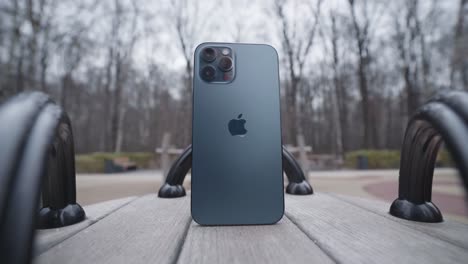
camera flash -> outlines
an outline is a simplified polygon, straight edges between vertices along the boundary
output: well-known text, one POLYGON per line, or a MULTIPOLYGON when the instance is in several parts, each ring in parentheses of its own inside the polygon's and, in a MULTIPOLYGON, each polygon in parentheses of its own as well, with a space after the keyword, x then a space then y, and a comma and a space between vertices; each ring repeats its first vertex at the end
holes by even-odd
POLYGON ((225 48, 222 49, 222 54, 224 55, 228 55, 229 53, 229 49, 225 48))

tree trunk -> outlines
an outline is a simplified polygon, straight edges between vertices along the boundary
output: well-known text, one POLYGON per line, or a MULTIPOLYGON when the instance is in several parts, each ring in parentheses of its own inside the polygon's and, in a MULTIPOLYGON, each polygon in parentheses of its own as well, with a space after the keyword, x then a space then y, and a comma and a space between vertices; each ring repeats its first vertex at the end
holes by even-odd
POLYGON ((72 72, 66 72, 64 76, 62 78, 62 84, 60 96, 60 105, 66 112, 69 107, 68 106, 69 102, 70 103, 68 100, 69 96, 70 88, 73 88, 73 83, 72 72))
POLYGON ((358 23, 355 11, 355 4, 354 0, 349 0, 349 2, 354 30, 355 38, 358 50, 358 71, 359 89, 361 97, 361 111, 363 127, 364 130, 363 137, 364 148, 373 148, 373 137, 370 124, 371 118, 369 111, 369 99, 367 73, 366 74, 367 66, 367 62, 369 57, 368 46, 368 30, 369 22, 367 19, 365 22, 364 29, 361 29, 358 23))
POLYGON ((50 33, 50 25, 48 22, 44 29, 43 36, 43 41, 41 51, 40 66, 41 64, 40 81, 40 89, 45 92, 47 92, 47 86, 46 81, 47 83, 47 77, 48 63, 49 53, 48 49, 50 33))
POLYGON ((123 123, 125 116, 125 112, 126 114, 125 108, 121 108, 123 109, 119 109, 120 113, 118 119, 118 127, 117 131, 115 148, 114 152, 121 152, 122 150, 123 143, 124 139, 124 128, 123 123))
POLYGON ((40 89, 45 92, 47 93, 47 71, 48 67, 47 62, 47 55, 43 54, 41 58, 41 65, 40 84, 40 89))
POLYGON ((359 88, 361 96, 361 110, 363 126, 364 131, 363 138, 364 147, 368 149, 373 147, 372 143, 370 121, 371 121, 369 111, 369 103, 368 86, 366 74, 365 63, 366 63, 362 53, 362 46, 359 50, 359 63, 358 68, 359 88))
POLYGON ((296 135, 298 134, 298 119, 296 107, 297 107, 297 101, 296 99, 298 83, 295 77, 292 77, 292 79, 290 85, 290 89, 287 93, 287 117, 289 125, 286 127, 289 129, 287 133, 288 133, 289 137, 288 136, 287 143, 289 144, 296 145, 297 143, 296 135))
POLYGON ((332 96, 334 104, 334 112, 336 113, 334 117, 336 130, 336 137, 337 155, 344 159, 344 154, 346 150, 344 133, 346 126, 346 117, 345 108, 346 103, 344 101, 344 92, 338 70, 339 65, 338 52, 338 45, 337 41, 338 36, 336 26, 336 18, 332 14, 331 18, 332 24, 332 41, 333 63, 333 73, 334 93, 334 97, 332 96))
POLYGON ((44 0, 39 1, 33 0, 27 0, 27 19, 31 26, 32 32, 27 44, 29 53, 28 56, 30 60, 27 69, 28 79, 27 77, 29 87, 31 88, 36 87, 36 65, 37 57, 38 35, 42 25, 41 24, 42 16, 44 5, 44 0), (34 10, 35 8, 35 3, 39 3, 39 11, 34 10))
POLYGON ((19 93, 23 91, 24 89, 24 85, 23 66, 23 61, 24 59, 23 50, 24 49, 20 48, 20 54, 17 62, 16 75, 16 92, 19 93))
POLYGON ((112 69, 114 58, 114 52, 113 47, 109 48, 108 61, 106 67, 106 79, 104 87, 104 96, 103 100, 104 108, 104 127, 102 131, 104 140, 104 151, 111 151, 111 141, 110 137, 111 133, 111 123, 112 99, 111 89, 112 81, 112 69))
POLYGON ((122 76, 122 72, 123 62, 119 51, 116 55, 115 73, 114 80, 115 78, 114 86, 115 84, 114 97, 114 101, 112 109, 111 124, 111 145, 112 143, 111 149, 115 152, 117 152, 118 138, 118 134, 121 133, 120 129, 119 124, 121 113, 121 101, 123 80, 122 76))
POLYGON ((453 51, 451 61, 450 81, 452 89, 456 89, 455 74, 456 76, 457 71, 460 75, 461 82, 464 90, 468 91, 468 51, 467 45, 468 41, 468 29, 465 25, 466 13, 468 2, 468 0, 460 0, 460 3, 458 13, 457 22, 455 26, 454 40, 453 51))

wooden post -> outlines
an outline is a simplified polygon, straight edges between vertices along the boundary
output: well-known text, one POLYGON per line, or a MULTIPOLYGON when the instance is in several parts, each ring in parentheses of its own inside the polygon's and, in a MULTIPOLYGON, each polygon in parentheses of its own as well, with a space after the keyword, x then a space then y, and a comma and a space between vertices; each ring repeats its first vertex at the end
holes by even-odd
POLYGON ((167 132, 166 131, 163 135, 162 144, 161 142, 161 147, 155 149, 155 152, 160 155, 160 161, 163 178, 163 181, 165 181, 171 165, 173 160, 171 159, 171 155, 179 155, 183 153, 185 149, 179 149, 171 146, 170 140, 171 138, 171 134, 167 132))
POLYGON ((306 179, 308 180, 309 163, 307 155, 307 148, 305 144, 305 140, 303 134, 299 134, 298 133, 297 138, 299 153, 299 159, 305 175, 306 179))
POLYGON ((164 179, 166 178, 170 164, 169 150, 170 144, 171 134, 167 132, 165 132, 163 136, 162 143, 160 150, 161 158, 161 167, 164 179))

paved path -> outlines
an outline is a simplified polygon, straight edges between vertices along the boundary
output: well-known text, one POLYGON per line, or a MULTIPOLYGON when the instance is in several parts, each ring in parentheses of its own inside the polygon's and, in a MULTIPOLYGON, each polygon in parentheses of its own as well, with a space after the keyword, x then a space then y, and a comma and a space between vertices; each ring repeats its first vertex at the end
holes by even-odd
MULTIPOLYGON (((312 183, 314 188, 321 192, 326 192, 343 194, 372 199, 379 199, 384 201, 391 202, 398 196, 398 170, 369 170, 365 171, 355 170, 344 170, 340 171, 321 171, 309 173, 309 178, 312 183)), ((433 201, 443 213, 444 217, 468 223, 468 214, 464 199, 464 190, 456 171, 452 169, 437 169, 434 174, 433 193, 433 201)))
POLYGON ((162 172, 154 170, 142 170, 133 172, 113 174, 78 174, 76 179, 77 183, 77 199, 81 205, 88 205, 100 202, 131 196, 141 196, 150 193, 156 193, 161 185, 162 179, 162 172))
MULTIPOLYGON (((335 171, 314 171, 309 173, 309 178, 315 190, 319 192, 327 192, 381 200, 389 202, 393 201, 397 197, 398 191, 398 170, 369 170, 365 171, 357 170, 339 170, 335 171)), ((79 202, 84 205, 130 196, 139 196, 150 193, 157 193, 163 179, 161 172, 156 170, 140 171, 118 174, 78 174, 77 181, 77 196, 79 202)), ((434 176, 433 199, 434 203, 442 210, 444 217, 468 223, 468 215, 464 201, 464 191, 459 181, 456 171, 451 169, 437 169, 434 176)), ((189 189, 190 187, 190 178, 189 176, 184 185, 189 189)))

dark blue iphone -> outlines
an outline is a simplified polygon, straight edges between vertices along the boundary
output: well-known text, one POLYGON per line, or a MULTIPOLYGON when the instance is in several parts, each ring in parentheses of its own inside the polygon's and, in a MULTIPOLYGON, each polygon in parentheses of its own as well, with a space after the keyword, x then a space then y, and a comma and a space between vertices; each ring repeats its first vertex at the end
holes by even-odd
POLYGON ((282 154, 278 57, 276 50, 269 45, 221 43, 203 43, 196 48, 194 58, 193 92, 192 173, 191 210, 193 219, 198 223, 204 225, 231 225, 272 224, 278 222, 284 214, 284 193, 282 169, 282 154))

